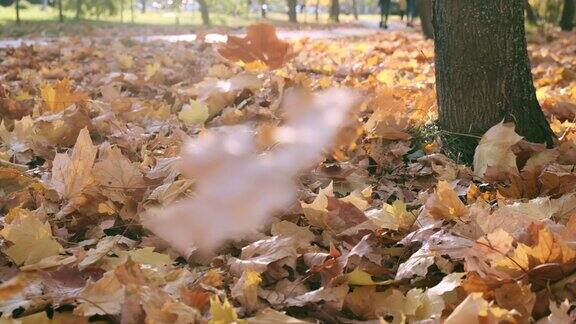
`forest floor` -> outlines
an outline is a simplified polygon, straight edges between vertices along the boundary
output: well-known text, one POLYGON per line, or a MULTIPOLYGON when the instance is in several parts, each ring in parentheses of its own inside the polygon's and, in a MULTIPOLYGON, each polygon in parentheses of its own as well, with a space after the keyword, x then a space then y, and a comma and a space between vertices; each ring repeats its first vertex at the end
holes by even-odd
POLYGON ((576 33, 531 34, 529 48, 538 99, 558 139, 554 148, 523 141, 509 124, 495 125, 481 140, 472 167, 446 157, 434 125, 437 115, 434 85, 433 43, 414 31, 399 30, 347 38, 278 40, 266 25, 257 25, 243 38, 229 38, 227 43, 191 42, 137 42, 124 38, 62 38, 47 44, 0 49, 0 140, 0 309, 3 323, 86 323, 89 319, 112 323, 230 323, 237 322, 260 323, 357 323, 381 319, 395 323, 436 318, 449 323, 557 323, 573 323, 576 282, 576 33))

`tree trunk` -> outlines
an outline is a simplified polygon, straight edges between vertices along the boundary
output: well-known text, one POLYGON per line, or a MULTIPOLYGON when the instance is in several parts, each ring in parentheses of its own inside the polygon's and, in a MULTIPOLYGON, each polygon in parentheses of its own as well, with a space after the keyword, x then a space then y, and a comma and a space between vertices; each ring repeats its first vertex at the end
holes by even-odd
POLYGON ((330 11, 330 19, 334 22, 338 23, 339 21, 340 7, 339 0, 331 0, 330 11))
POLYGON ((265 19, 267 15, 267 4, 265 0, 260 0, 260 1, 259 5, 260 3, 261 18, 265 19))
POLYGON ((315 21, 318 22, 319 22, 320 5, 320 0, 317 0, 315 6, 315 21))
POLYGON ((63 10, 62 1, 63 0, 58 0, 58 6, 59 18, 59 22, 62 23, 64 22, 63 10))
POLYGON ((293 23, 297 23, 297 0, 287 0, 289 22, 293 23))
POLYGON ((434 31, 432 21, 432 0, 420 0, 420 17, 422 28, 423 33, 427 39, 434 39, 434 31))
POLYGON ((48 5, 48 0, 42 0, 41 11, 45 11, 48 5))
POLYGON ((211 24, 209 16, 209 9, 206 0, 197 0, 200 7, 200 10, 202 18, 203 25, 207 26, 211 24))
POLYGON ((135 21, 134 12, 134 0, 130 0, 130 10, 131 18, 131 22, 133 25, 135 21))
POLYGON ((573 29, 575 12, 576 12, 575 0, 564 0, 564 5, 561 18, 560 25, 562 30, 566 31, 570 31, 573 29))
POLYGON ((123 23, 124 15, 124 0, 120 0, 120 19, 121 23, 123 23))
POLYGON ((352 5, 353 15, 355 20, 359 20, 358 5, 358 4, 357 0, 352 0, 352 5))
POLYGON ((474 153, 477 140, 465 135, 481 136, 490 128, 504 119, 516 123, 516 131, 530 141, 552 145, 553 134, 536 98, 527 51, 524 26, 524 7, 523 0, 435 0, 433 6, 433 24, 435 39, 436 82, 439 113, 439 128, 446 134, 444 143, 461 153, 465 161, 469 162, 474 153))
POLYGON ((16 23, 19 24, 21 23, 20 16, 20 5, 19 0, 16 0, 15 3, 16 19, 16 23))
POLYGON ((142 4, 141 13, 143 13, 143 15, 146 11, 146 0, 141 0, 141 6, 142 4))
POLYGON ((76 0, 76 12, 75 19, 78 20, 80 19, 82 11, 82 0, 76 0))
POLYGON ((526 13, 526 17, 529 23, 535 25, 538 23, 538 18, 532 7, 529 2, 529 0, 524 0, 524 5, 526 13))

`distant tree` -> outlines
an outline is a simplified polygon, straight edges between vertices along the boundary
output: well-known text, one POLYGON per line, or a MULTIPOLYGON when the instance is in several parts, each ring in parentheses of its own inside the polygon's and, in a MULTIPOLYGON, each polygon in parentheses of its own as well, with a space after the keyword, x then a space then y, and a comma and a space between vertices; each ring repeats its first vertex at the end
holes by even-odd
POLYGON ((140 0, 141 2, 141 13, 143 13, 143 15, 146 11, 146 0, 140 0))
POLYGON ((574 19, 576 11, 575 0, 564 0, 564 4, 562 12, 562 14, 560 22, 561 29, 565 31, 570 31, 573 29, 574 23, 574 19))
POLYGON ((261 16, 261 18, 265 19, 267 14, 267 4, 266 0, 261 0, 259 1, 261 16))
POLYGON ((134 10, 134 0, 130 0, 130 9, 131 19, 131 23, 134 24, 135 20, 134 13, 135 15, 134 10))
POLYGON ((197 0, 197 1, 199 5, 202 19, 203 25, 207 26, 211 24, 209 14, 209 8, 207 3, 206 0, 197 0))
POLYGON ((526 17, 529 23, 536 25, 538 22, 538 18, 534 10, 534 9, 530 3, 529 0, 524 0, 524 4, 526 13, 526 17))
POLYGON ((426 38, 430 39, 434 39, 434 32, 432 22, 432 0, 420 0, 420 9, 419 11, 423 34, 424 34, 426 38))
POLYGON ((355 20, 359 20, 358 7, 358 1, 356 0, 352 0, 352 7, 353 15, 355 20))
POLYGON ((82 14, 82 12, 83 0, 76 0, 76 10, 75 19, 78 20, 81 18, 82 14))
POLYGON ((288 12, 289 22, 293 23, 297 23, 297 9, 298 1, 296 0, 287 0, 288 12))
POLYGON ((339 0, 331 0, 330 9, 330 19, 334 22, 339 22, 340 9, 340 5, 339 0))
POLYGON ((445 135, 445 143, 463 154, 463 160, 470 161, 477 143, 468 135, 479 136, 504 119, 516 122, 516 131, 530 141, 535 142, 553 144, 553 134, 536 98, 527 50, 524 25, 524 0, 435 0, 433 4, 433 24, 435 40, 435 61, 437 98, 439 110, 439 126, 445 135))
POLYGON ((16 19, 16 23, 19 24, 21 23, 20 16, 20 4, 19 0, 15 0, 15 5, 16 19))
POLYGON ((320 0, 316 0, 315 7, 315 21, 318 22, 319 22, 320 5, 320 0))
POLYGON ((59 18, 59 22, 62 23, 64 22, 63 10, 62 1, 63 0, 58 0, 58 6, 59 18))

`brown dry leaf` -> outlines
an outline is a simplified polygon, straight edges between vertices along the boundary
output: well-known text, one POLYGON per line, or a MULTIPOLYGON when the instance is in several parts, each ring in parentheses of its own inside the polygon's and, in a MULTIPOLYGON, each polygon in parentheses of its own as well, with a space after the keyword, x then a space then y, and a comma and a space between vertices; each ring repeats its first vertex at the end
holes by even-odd
POLYGON ((461 303, 454 310, 444 323, 449 324, 459 324, 463 323, 478 324, 484 323, 495 324, 508 321, 515 322, 515 312, 506 310, 492 305, 482 297, 482 293, 472 293, 461 303))
POLYGON ((218 51, 220 55, 233 62, 240 61, 247 63, 251 63, 258 60, 263 62, 270 67, 275 69, 283 66, 293 55, 291 46, 286 42, 279 40, 276 34, 276 30, 273 25, 265 23, 252 25, 247 28, 247 35, 243 38, 232 36, 228 36, 227 43, 220 47, 218 51))
POLYGON ((94 146, 90 137, 88 130, 84 127, 80 132, 71 155, 64 153, 60 153, 56 155, 53 162, 51 183, 61 198, 70 200, 79 197, 84 189, 94 181, 91 175, 94 162, 97 152, 97 147, 94 146))
POLYGON ((88 282, 81 294, 79 300, 80 305, 74 309, 74 314, 88 317, 95 315, 115 315, 120 313, 122 303, 124 299, 124 287, 113 272, 108 272, 99 280, 95 282, 88 282))

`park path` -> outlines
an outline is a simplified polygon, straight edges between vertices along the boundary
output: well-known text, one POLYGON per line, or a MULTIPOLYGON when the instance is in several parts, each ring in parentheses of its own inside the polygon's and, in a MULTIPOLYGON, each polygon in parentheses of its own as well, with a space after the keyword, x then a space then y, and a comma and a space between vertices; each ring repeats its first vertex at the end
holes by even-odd
MULTIPOLYGON (((362 22, 356 27, 351 27, 347 26, 328 29, 296 30, 285 30, 279 29, 278 34, 279 38, 288 40, 304 38, 319 39, 331 39, 371 35, 381 31, 376 22, 362 22)), ((181 41, 188 42, 194 42, 197 38, 196 34, 182 34, 180 35, 164 35, 142 36, 134 36, 133 39, 140 42, 160 41, 175 42, 181 41)), ((47 44, 57 39, 55 38, 42 38, 28 39, 23 38, 19 39, 12 39, 0 40, 0 48, 15 47, 23 45, 38 45, 47 44)), ((226 42, 227 35, 219 33, 206 34, 206 41, 215 43, 226 42)), ((405 28, 404 25, 398 22, 390 22, 388 30, 401 30, 405 28)), ((237 35, 243 35, 243 30, 229 32, 230 34, 237 35)))

